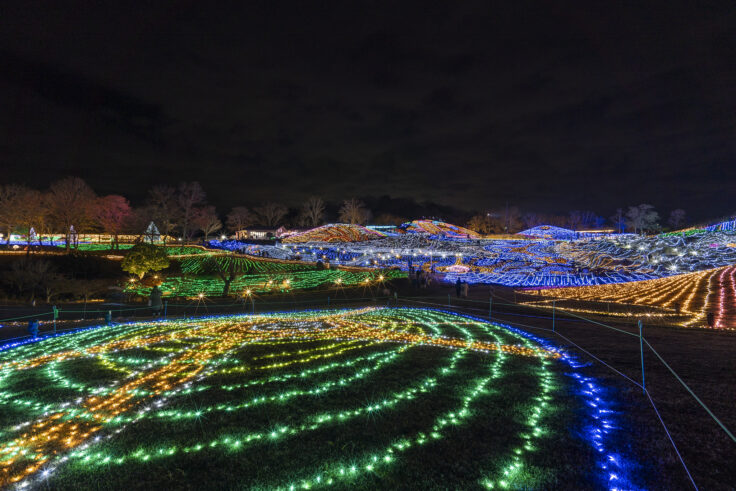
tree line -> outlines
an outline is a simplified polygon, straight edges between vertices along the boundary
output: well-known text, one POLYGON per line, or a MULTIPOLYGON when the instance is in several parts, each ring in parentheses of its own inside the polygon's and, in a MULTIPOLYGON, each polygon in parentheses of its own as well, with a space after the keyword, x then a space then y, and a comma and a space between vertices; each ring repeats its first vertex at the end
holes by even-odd
MULTIPOLYGON (((163 238, 178 235, 185 241, 191 241, 198 233, 206 240, 224 230, 234 232, 256 225, 273 228, 283 225, 294 225, 304 227, 315 227, 324 224, 326 213, 326 204, 320 197, 309 197, 299 208, 295 218, 287 219, 291 211, 286 205, 273 201, 263 203, 255 207, 236 206, 226 214, 224 224, 214 206, 208 203, 206 193, 199 182, 182 182, 178 186, 164 185, 155 186, 148 191, 145 204, 134 208, 126 197, 117 194, 100 196, 80 177, 66 177, 50 184, 49 189, 39 190, 18 184, 0 184, 0 229, 8 246, 13 233, 26 234, 31 241, 29 232, 32 228, 39 237, 63 233, 67 249, 73 244, 71 228, 79 234, 92 233, 109 234, 112 238, 112 247, 117 248, 120 235, 142 235, 149 223, 154 222, 163 238)), ((365 224, 372 219, 372 214, 362 201, 352 198, 343 202, 338 212, 338 220, 345 223, 365 224)), ((377 220, 389 223, 403 219, 383 214, 377 220)))
MULTIPOLYGON (((149 223, 153 221, 164 238, 177 236, 189 242, 198 234, 205 240, 224 231, 235 232, 257 225, 269 228, 276 228, 282 225, 310 228, 325 224, 327 205, 321 198, 314 196, 305 200, 296 211, 281 203, 270 200, 255 207, 235 206, 224 217, 224 223, 213 205, 208 204, 206 192, 198 182, 182 182, 178 186, 160 185, 151 188, 144 203, 134 208, 123 195, 98 196, 84 180, 78 177, 67 177, 52 183, 45 191, 17 184, 0 184, 0 230, 8 245, 12 233, 26 234, 30 243, 29 231, 33 229, 39 237, 63 233, 67 249, 72 244, 71 227, 78 233, 103 233, 112 236, 112 247, 117 248, 120 235, 142 235, 149 223)), ((607 220, 591 211, 574 210, 565 215, 554 215, 522 211, 517 207, 494 210, 472 216, 467 223, 467 227, 483 234, 498 233, 513 233, 542 224, 554 225, 578 230, 601 227, 607 223, 619 232, 656 232, 663 229, 659 215, 652 205, 643 204, 626 209, 620 208, 607 220)), ((409 218, 383 212, 375 217, 362 200, 351 198, 342 202, 337 212, 338 222, 356 224, 400 225, 409 218)), ((685 211, 676 208, 670 213, 666 224, 674 230, 685 225, 685 211)))
MULTIPOLYGON (((573 210, 566 215, 545 214, 530 212, 523 212, 517 207, 495 210, 472 216, 468 222, 467 227, 477 232, 485 234, 498 233, 514 233, 541 225, 552 225, 575 230, 582 230, 600 228, 607 225, 620 233, 626 232, 641 233, 656 233, 664 230, 659 213, 650 204, 641 204, 636 206, 631 206, 626 209, 620 208, 607 220, 592 211, 573 210)), ((669 229, 674 230, 684 227, 686 223, 686 212, 681 209, 675 209, 670 212, 666 225, 669 229)))

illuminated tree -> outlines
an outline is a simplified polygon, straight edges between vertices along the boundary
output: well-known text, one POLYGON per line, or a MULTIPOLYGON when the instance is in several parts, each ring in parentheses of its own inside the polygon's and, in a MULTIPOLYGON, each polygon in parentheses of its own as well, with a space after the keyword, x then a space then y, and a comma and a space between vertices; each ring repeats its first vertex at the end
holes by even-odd
POLYGON ((196 212, 196 207, 204 203, 206 195, 200 184, 197 181, 188 183, 183 182, 179 185, 178 202, 181 210, 182 222, 182 233, 184 240, 189 240, 191 233, 191 222, 196 212))
POLYGON ((675 209, 669 214, 668 224, 674 229, 680 228, 685 222, 686 212, 682 209, 675 209))
POLYGON ((255 223, 256 218, 248 208, 241 206, 232 209, 230 213, 227 216, 226 221, 228 229, 232 232, 238 232, 255 223))
POLYGON ((158 271, 167 268, 170 264, 165 248, 145 243, 140 243, 129 249, 122 261, 121 266, 124 271, 134 274, 142 279, 147 272, 152 271, 158 271))
POLYGON ((316 227, 322 224, 324 219, 325 207, 323 200, 318 197, 310 197, 302 206, 299 219, 302 225, 312 227, 316 227))
POLYGON ((214 206, 206 206, 195 210, 191 223, 199 230, 203 232, 205 243, 208 239, 210 234, 212 234, 218 231, 222 228, 222 224, 218 217, 214 206))
POLYGON ((363 224, 367 223, 371 216, 370 211, 366 208, 364 203, 357 199, 354 198, 344 201, 339 211, 339 220, 344 223, 357 224, 363 224))
POLYGON ((118 236, 121 232, 127 219, 131 214, 131 208, 127 199, 118 195, 109 195, 102 198, 98 199, 95 215, 96 221, 102 228, 104 232, 113 236, 111 247, 115 249, 119 247, 118 240, 118 236))
POLYGON ((93 208, 96 202, 95 194, 85 181, 76 177, 67 177, 52 184, 47 199, 47 204, 50 216, 56 225, 64 231, 66 248, 68 250, 70 246, 70 227, 74 226, 77 231, 83 231, 93 223, 93 208))
POLYGON ((280 203, 268 202, 255 209, 255 210, 263 224, 269 227, 273 227, 278 226, 288 212, 288 208, 280 203))
POLYGON ((218 276, 223 282, 223 289, 222 296, 228 296, 230 287, 233 281, 239 277, 249 272, 249 262, 229 259, 222 256, 209 256, 203 260, 203 271, 207 274, 218 276))

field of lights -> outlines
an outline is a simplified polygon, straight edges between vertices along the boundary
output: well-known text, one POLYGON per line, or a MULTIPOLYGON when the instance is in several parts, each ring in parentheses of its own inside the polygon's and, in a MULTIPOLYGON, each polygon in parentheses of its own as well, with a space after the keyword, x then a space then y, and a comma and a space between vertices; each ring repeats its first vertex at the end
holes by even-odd
MULTIPOLYGON (((710 327, 718 329, 736 329, 736 265, 653 280, 618 284, 539 290, 542 296, 558 299, 557 305, 573 311, 580 311, 584 313, 615 315, 641 318, 641 312, 628 308, 642 306, 656 307, 655 311, 647 313, 649 317, 661 317, 684 327, 710 327), (712 325, 708 325, 706 316, 709 312, 713 314, 712 325), (608 302, 614 303, 613 308, 603 304, 608 302), (582 306, 573 302, 582 301, 582 306), (568 305, 565 301, 573 301, 568 305)), ((540 306, 551 306, 551 300, 528 302, 540 306)))
POLYGON ((509 327, 441 311, 421 309, 364 308, 351 310, 311 311, 138 323, 88 329, 4 348, 0 353, 0 486, 75 489, 82 487, 188 487, 302 489, 336 486, 488 489, 565 487, 619 489, 635 489, 638 465, 620 452, 628 438, 611 392, 589 377, 575 359, 535 337, 509 327))
POLYGON ((709 230, 702 229, 649 236, 607 233, 596 236, 548 226, 525 231, 509 239, 482 238, 476 234, 462 233, 465 229, 439 222, 418 221, 407 224, 403 233, 376 237, 374 233, 359 235, 364 230, 349 228, 353 235, 344 232, 347 225, 326 225, 286 240, 280 245, 251 245, 236 241, 210 241, 210 247, 282 259, 329 262, 333 264, 373 268, 396 268, 405 271, 420 269, 436 274, 441 281, 453 283, 458 279, 471 284, 494 284, 524 288, 557 288, 626 283, 670 277, 736 264, 736 232, 724 225, 717 229, 709 230))

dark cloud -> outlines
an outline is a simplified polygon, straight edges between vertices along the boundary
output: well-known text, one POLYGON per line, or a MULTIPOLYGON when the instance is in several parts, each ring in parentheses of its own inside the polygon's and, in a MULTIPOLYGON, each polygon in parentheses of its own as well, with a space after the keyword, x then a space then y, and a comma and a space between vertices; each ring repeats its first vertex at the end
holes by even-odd
POLYGON ((649 201, 664 210, 682 206, 698 219, 735 212, 730 193, 736 183, 734 128, 736 124, 736 12, 728 2, 678 7, 664 1, 627 4, 441 2, 300 3, 254 2, 212 5, 195 2, 141 4, 137 7, 25 1, 0 6, 0 100, 2 104, 0 150, 3 178, 40 186, 70 172, 86 178, 100 192, 120 192, 139 200, 151 184, 199 179, 219 208, 277 198, 291 204, 315 193, 333 201, 354 195, 390 195, 477 209, 509 204, 540 211, 561 212, 588 207, 606 216, 618 207, 649 201))

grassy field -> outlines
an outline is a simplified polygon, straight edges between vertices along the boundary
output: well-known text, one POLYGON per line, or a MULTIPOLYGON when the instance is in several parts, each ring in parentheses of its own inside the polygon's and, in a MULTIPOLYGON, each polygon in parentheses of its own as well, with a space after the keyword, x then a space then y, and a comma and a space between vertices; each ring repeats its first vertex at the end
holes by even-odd
POLYGON ((650 487, 660 479, 656 459, 637 455, 615 390, 598 384, 575 360, 560 356, 541 342, 487 322, 427 309, 365 309, 346 311, 318 311, 299 314, 228 317, 134 324, 84 331, 0 352, 0 446, 1 484, 20 482, 68 490, 82 487, 131 488, 205 488, 242 487, 275 489, 334 487, 438 489, 455 488, 578 488, 650 487))

